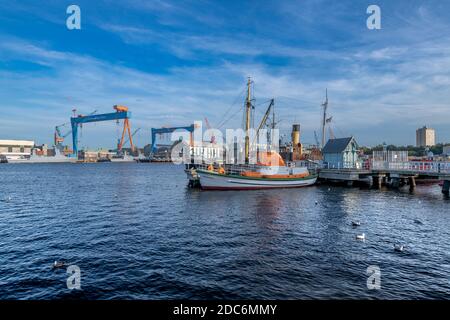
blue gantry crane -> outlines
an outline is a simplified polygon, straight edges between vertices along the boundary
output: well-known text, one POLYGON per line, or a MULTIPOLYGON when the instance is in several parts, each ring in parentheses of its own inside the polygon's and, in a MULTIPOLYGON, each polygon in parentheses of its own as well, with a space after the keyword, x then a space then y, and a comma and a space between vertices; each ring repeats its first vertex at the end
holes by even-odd
POLYGON ((132 149, 134 148, 133 143, 129 121, 131 117, 131 112, 129 112, 127 107, 123 106, 116 105, 113 107, 116 111, 116 112, 101 114, 96 114, 84 116, 85 115, 74 115, 71 119, 72 134, 73 146, 73 155, 77 157, 78 155, 78 128, 84 123, 96 122, 116 120, 117 121, 124 120, 124 125, 122 134, 122 138, 119 140, 118 147, 119 152, 122 148, 126 132, 128 132, 129 141, 132 149))
POLYGON ((171 133, 177 130, 185 130, 189 132, 190 134, 190 144, 192 144, 193 138, 193 134, 195 126, 193 124, 189 126, 179 127, 159 128, 152 128, 151 131, 152 139, 151 152, 154 153, 157 151, 156 144, 156 135, 158 134, 162 134, 171 133))
MULTIPOLYGON (((66 128, 67 130, 66 126, 71 122, 67 122, 60 125, 55 126, 54 139, 54 144, 57 149, 61 152, 65 151, 66 146, 63 145, 63 143, 68 136, 72 134, 72 130, 66 131, 67 132, 62 132, 62 128, 66 128)), ((88 115, 93 115, 98 111, 96 110, 91 113, 88 115)), ((75 110, 76 109, 72 110, 75 111, 75 110)))

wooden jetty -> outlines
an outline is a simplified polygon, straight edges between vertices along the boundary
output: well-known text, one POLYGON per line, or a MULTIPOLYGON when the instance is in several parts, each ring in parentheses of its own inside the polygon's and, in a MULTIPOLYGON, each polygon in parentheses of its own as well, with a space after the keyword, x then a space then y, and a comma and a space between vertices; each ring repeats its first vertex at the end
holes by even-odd
POLYGON ((378 188, 384 185, 388 185, 392 187, 397 188, 407 185, 413 190, 416 186, 416 179, 426 179, 430 180, 443 181, 442 190, 442 194, 449 195, 450 189, 450 162, 421 162, 413 161, 401 162, 373 161, 365 168, 350 167, 346 166, 333 168, 326 167, 318 169, 319 180, 324 181, 343 182, 350 186, 355 182, 362 182, 370 184, 378 188))

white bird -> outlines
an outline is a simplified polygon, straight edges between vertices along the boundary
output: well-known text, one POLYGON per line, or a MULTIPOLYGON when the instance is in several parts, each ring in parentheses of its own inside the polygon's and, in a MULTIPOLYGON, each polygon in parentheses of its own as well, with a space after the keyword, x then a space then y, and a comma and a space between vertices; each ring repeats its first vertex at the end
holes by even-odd
POLYGON ((394 244, 394 250, 399 252, 403 252, 405 248, 404 245, 394 244))
POLYGON ((359 235, 356 235, 356 239, 359 240, 365 240, 365 233, 363 233, 359 235))
POLYGON ((65 262, 61 261, 54 261, 53 268, 60 268, 65 266, 66 265, 65 262))

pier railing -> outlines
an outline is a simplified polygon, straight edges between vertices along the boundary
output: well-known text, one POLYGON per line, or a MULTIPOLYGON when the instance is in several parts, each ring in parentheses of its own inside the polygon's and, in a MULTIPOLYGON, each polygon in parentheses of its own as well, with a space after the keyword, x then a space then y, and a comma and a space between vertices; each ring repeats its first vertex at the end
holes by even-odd
MULTIPOLYGON (((347 170, 364 172, 376 170, 377 171, 396 171, 414 173, 422 173, 437 174, 450 175, 450 162, 437 162, 425 161, 421 162, 417 161, 381 161, 372 159, 361 162, 359 161, 355 163, 351 162, 326 163, 320 164, 316 163, 312 163, 305 165, 302 161, 301 166, 306 166, 312 174, 313 173, 321 169, 331 169, 343 171, 347 170)), ((250 164, 238 166, 231 164, 214 165, 214 169, 218 169, 220 166, 224 168, 226 173, 239 175, 245 171, 255 171, 261 167, 259 166, 250 164)), ((195 167, 195 168, 207 170, 209 166, 208 164, 192 164, 187 167, 195 167)))
POLYGON ((377 161, 373 160, 372 163, 372 169, 377 170, 382 170, 416 172, 433 173, 437 173, 450 174, 450 162, 421 162, 415 161, 401 162, 397 162, 377 161))
POLYGON ((363 163, 359 162, 344 162, 330 163, 324 162, 322 166, 322 169, 337 169, 339 170, 346 169, 369 170, 368 166, 363 163))

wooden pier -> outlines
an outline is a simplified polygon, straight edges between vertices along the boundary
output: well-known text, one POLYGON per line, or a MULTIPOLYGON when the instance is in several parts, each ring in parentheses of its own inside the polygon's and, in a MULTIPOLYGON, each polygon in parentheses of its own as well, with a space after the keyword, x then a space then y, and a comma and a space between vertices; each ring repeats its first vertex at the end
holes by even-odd
POLYGON ((346 182, 347 185, 352 186, 354 182, 368 182, 372 174, 370 170, 357 169, 347 168, 333 169, 323 168, 318 170, 319 175, 319 179, 323 181, 342 182, 346 182))
POLYGON ((384 184, 395 188, 399 188, 407 185, 412 191, 416 186, 416 179, 422 179, 443 181, 442 193, 446 195, 450 194, 450 163, 446 162, 379 162, 374 161, 366 168, 318 168, 319 180, 323 181, 338 182, 343 182, 350 186, 356 182, 369 184, 377 188, 381 188, 384 184))

